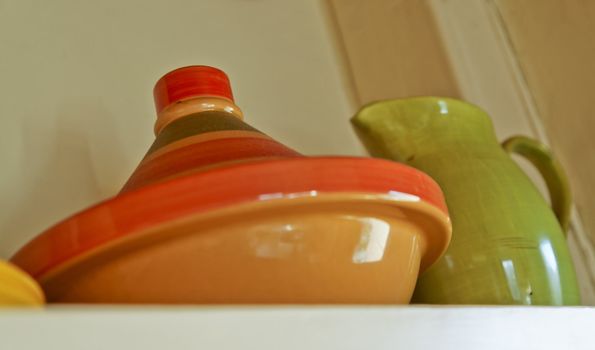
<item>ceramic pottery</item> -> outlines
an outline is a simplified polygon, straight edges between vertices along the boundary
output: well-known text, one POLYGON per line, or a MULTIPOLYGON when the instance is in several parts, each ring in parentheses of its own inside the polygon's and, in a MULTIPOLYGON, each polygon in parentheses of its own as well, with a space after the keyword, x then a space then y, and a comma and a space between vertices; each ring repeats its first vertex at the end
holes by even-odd
POLYGON ((11 260, 34 276, 43 287, 50 302, 85 303, 409 303, 417 276, 439 258, 449 243, 451 226, 441 190, 429 176, 408 166, 380 159, 345 157, 306 157, 276 141, 243 121, 243 114, 233 101, 228 79, 224 72, 211 67, 193 66, 171 71, 157 82, 154 92, 158 116, 155 128, 156 140, 119 195, 64 220, 40 235, 20 250, 11 260))
POLYGON ((44 296, 42 291, 38 284, 30 277, 25 273, 13 265, 4 261, 0 260, 0 307, 31 306, 41 306, 44 302, 44 296))
POLYGON ((425 172, 434 178, 443 189, 452 218, 453 238, 446 255, 420 278, 413 300, 419 303, 466 304, 576 305, 580 303, 576 277, 563 230, 568 224, 571 202, 566 179, 559 165, 543 145, 525 137, 515 137, 505 142, 503 147, 498 143, 489 117, 480 109, 464 102, 445 98, 424 97, 373 103, 362 108, 352 121, 357 133, 372 155, 405 163, 425 172), (510 157, 509 153, 516 153, 525 157, 537 167, 546 180, 553 205, 551 209, 531 181, 510 157))

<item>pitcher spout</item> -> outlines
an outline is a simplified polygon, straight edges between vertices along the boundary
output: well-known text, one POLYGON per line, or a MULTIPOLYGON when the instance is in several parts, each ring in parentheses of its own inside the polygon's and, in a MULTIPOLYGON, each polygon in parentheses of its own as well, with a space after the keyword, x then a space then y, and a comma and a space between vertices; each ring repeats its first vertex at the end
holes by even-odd
POLYGON ((418 157, 433 153, 456 149, 464 151, 474 150, 487 144, 491 146, 497 142, 490 119, 484 111, 474 105, 458 100, 441 97, 417 97, 411 98, 380 101, 366 105, 352 118, 351 122, 358 136, 369 152, 374 156, 409 163, 418 157))

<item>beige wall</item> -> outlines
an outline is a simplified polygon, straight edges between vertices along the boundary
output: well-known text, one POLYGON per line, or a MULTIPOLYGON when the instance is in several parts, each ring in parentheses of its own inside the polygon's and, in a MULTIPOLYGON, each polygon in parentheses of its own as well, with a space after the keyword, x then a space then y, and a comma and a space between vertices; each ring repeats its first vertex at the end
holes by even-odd
POLYGON ((2 124, 0 143, 0 257, 7 257, 34 235, 68 215, 117 192, 152 142, 152 125, 155 119, 152 97, 152 85, 163 74, 176 67, 194 64, 215 65, 227 71, 231 79, 237 103, 244 111, 248 122, 306 154, 362 154, 361 148, 347 121, 353 111, 327 30, 327 23, 318 1, 171 0, 167 1, 115 0, 89 1, 67 0, 1 0, 0 5, 0 117, 2 124))
POLYGON ((352 78, 353 88, 359 105, 382 99, 424 95, 460 97, 458 86, 447 60, 432 12, 426 1, 385 0, 362 1, 358 0, 329 0, 331 14, 338 29, 338 40, 342 43, 343 51, 352 78))
POLYGON ((595 2, 590 0, 534 0, 528 1, 498 0, 496 1, 522 69, 544 123, 551 143, 569 174, 577 208, 592 238, 595 239, 595 111, 593 105, 595 98, 595 2))

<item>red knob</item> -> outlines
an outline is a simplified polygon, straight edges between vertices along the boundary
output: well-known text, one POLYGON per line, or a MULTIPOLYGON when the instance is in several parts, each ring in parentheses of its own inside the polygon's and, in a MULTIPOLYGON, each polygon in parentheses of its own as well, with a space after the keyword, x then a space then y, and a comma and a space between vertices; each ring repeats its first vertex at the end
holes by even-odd
POLYGON ((201 96, 210 96, 226 98, 233 101, 233 97, 229 80, 225 72, 213 67, 207 66, 189 66, 176 69, 166 74, 158 80, 154 88, 154 99, 157 112, 158 114, 169 105, 178 101, 201 96))

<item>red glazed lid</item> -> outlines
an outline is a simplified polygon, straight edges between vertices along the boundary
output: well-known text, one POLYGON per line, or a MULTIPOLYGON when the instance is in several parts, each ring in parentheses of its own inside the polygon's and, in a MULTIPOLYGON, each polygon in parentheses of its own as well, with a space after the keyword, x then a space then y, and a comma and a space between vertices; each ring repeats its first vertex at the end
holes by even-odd
POLYGON ((213 67, 207 66, 188 66, 171 71, 158 80, 154 88, 154 99, 157 112, 158 114, 169 105, 178 101, 200 96, 211 96, 222 97, 227 99, 233 101, 233 97, 229 80, 225 72, 213 67))
MULTIPOLYGON (((32 240, 13 257, 12 261, 37 279, 63 264, 108 244, 114 244, 121 239, 143 234, 148 229, 197 214, 238 204, 301 195, 315 196, 319 193, 350 193, 381 194, 394 201, 424 201, 448 216, 447 210, 441 189, 427 174, 405 165, 380 159, 348 157, 300 157, 243 163, 199 172, 141 188, 109 199, 77 214, 59 223, 32 240)), ((433 237, 430 241, 431 254, 435 259, 446 247, 449 237, 433 237)))

